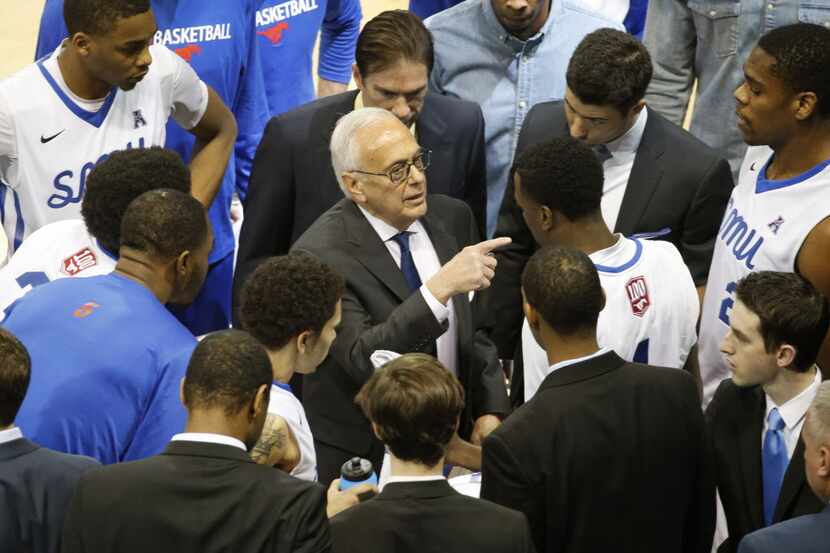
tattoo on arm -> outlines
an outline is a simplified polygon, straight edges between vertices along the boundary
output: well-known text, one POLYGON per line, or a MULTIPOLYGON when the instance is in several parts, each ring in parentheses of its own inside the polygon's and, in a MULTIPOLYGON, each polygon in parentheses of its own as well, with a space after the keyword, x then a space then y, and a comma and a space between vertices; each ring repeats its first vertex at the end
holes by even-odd
POLYGON ((263 464, 276 464, 284 455, 288 439, 284 427, 280 426, 276 419, 276 415, 268 414, 266 419, 261 436, 251 452, 251 457, 256 463, 263 464))

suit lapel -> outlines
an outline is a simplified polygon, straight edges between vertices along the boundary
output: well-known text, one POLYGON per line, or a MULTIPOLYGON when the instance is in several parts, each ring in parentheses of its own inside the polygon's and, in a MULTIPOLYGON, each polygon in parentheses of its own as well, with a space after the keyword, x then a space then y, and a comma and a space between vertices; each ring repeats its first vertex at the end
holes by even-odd
POLYGON ((326 110, 320 110, 319 115, 320 119, 313 125, 319 131, 323 146, 328 152, 330 139, 338 120, 343 116, 354 110, 354 102, 358 92, 356 90, 340 94, 339 99, 336 103, 332 103, 326 110))
POLYGON ((661 143, 657 130, 659 123, 657 116, 654 112, 649 112, 642 138, 634 160, 614 230, 625 235, 633 234, 651 198, 658 186, 663 176, 663 168, 658 161, 664 152, 665 145, 661 143))
POLYGON ((744 418, 736 422, 739 434, 738 442, 739 462, 744 478, 745 503, 748 507, 754 528, 760 528, 764 526, 763 510, 763 495, 761 451, 762 446, 761 439, 765 406, 765 398, 760 386, 746 392, 751 395, 747 400, 747 411, 744 418))
POLYGON ((785 474, 781 488, 773 519, 773 523, 783 520, 785 513, 789 512, 791 505, 806 482, 806 477, 803 459, 804 453, 804 444, 800 436, 798 442, 785 474))
POLYGON ((354 247, 352 254, 361 264, 396 295, 402 303, 412 294, 400 268, 395 263, 391 255, 385 245, 353 201, 344 198, 340 203, 342 207, 348 240, 354 247))

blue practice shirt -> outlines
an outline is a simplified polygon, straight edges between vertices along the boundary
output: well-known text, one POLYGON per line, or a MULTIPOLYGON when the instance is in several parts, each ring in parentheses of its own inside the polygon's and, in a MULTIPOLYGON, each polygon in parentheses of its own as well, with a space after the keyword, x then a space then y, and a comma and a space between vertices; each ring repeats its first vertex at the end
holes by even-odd
POLYGON ((410 0, 409 5, 409 10, 419 16, 422 20, 427 18, 434 14, 460 3, 462 0, 410 0))
POLYGON ((32 361, 31 379, 27 394, 16 420, 26 436, 42 445, 59 451, 93 457, 106 464, 140 459, 160 453, 174 434, 183 431, 187 414, 179 399, 179 387, 196 342, 192 334, 178 322, 146 287, 117 273, 102 276, 60 279, 36 288, 8 308, 3 326, 17 336, 27 348, 32 361))
POLYGON ((256 16, 256 29, 260 47, 270 114, 274 116, 316 99, 312 73, 312 56, 317 34, 321 32, 318 77, 334 82, 349 83, 362 14, 359 0, 263 0, 256 16))
MULTIPOLYGON (((257 7, 262 0, 238 0, 217 2, 201 0, 152 0, 151 4, 159 31, 154 41, 166 46, 188 61, 203 81, 215 90, 236 117, 239 132, 234 155, 230 160, 223 182, 209 210, 215 241, 210 257, 211 264, 233 253, 234 244, 230 215, 230 206, 234 189, 244 199, 254 155, 269 115, 262 69, 254 26, 257 7)), ((47 0, 41 20, 36 53, 37 59, 55 50, 68 33, 63 18, 63 0, 47 0)), ((177 151, 186 162, 190 161, 195 137, 171 121, 167 128, 166 146, 177 151)))

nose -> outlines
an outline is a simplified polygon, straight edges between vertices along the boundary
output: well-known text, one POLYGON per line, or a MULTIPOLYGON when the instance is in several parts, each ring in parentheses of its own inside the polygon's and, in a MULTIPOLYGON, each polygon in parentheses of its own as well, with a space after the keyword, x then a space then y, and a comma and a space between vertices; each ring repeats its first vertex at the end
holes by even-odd
POLYGON ((139 67, 146 68, 150 66, 152 62, 152 56, 150 52, 149 45, 142 51, 141 55, 137 58, 137 64, 139 67))
POLYGON ((571 137, 578 140, 585 140, 588 135, 588 130, 581 117, 575 115, 569 125, 569 129, 571 137))
POLYGON ((746 82, 744 82, 736 88, 734 92, 734 97, 738 103, 745 106, 748 102, 748 96, 746 90, 748 86, 746 82))
POLYGON ((732 334, 730 330, 728 330, 721 342, 720 347, 720 352, 727 355, 731 355, 734 351, 732 344, 732 334))
POLYGON ((524 10, 528 7, 528 0, 508 0, 506 5, 511 11, 520 12, 524 10))
POLYGON ((406 100, 403 96, 399 96, 395 101, 391 109, 392 113, 398 118, 403 121, 407 121, 411 117, 412 111, 409 105, 406 100))

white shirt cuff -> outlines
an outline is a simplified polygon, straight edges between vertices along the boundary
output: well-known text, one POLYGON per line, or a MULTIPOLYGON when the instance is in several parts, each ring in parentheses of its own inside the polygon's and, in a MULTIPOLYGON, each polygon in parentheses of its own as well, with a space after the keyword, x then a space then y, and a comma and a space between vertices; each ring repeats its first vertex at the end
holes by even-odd
POLYGON ((433 296, 431 292, 425 284, 420 289, 420 291, 430 309, 438 322, 442 323, 448 319, 450 306, 452 299, 448 300, 448 305, 445 306, 433 296))

